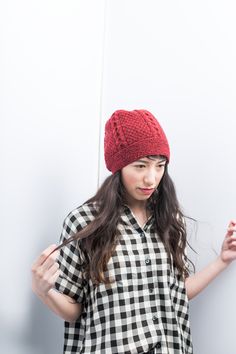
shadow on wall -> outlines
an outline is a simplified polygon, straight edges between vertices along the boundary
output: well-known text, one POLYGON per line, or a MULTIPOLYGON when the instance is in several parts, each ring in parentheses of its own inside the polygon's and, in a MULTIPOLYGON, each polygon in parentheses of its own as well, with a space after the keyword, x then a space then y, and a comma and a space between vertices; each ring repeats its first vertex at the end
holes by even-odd
MULTIPOLYGON (((63 352, 64 332, 64 321, 56 315, 45 305, 41 301, 32 291, 30 298, 29 311, 30 317, 28 318, 25 339, 27 342, 27 347, 31 347, 31 351, 30 354, 57 354, 63 352)), ((58 218, 67 203, 62 192, 62 182, 60 182, 58 177, 55 185, 55 179, 51 178, 48 175, 40 180, 42 193, 37 203, 33 202, 38 206, 38 212, 35 213, 36 219, 31 221, 33 226, 38 224, 37 231, 33 230, 34 238, 35 240, 39 240, 37 249, 38 251, 36 258, 44 248, 53 243, 59 242, 60 234, 62 229, 63 217, 60 224, 57 229, 58 222, 58 218), (48 197, 48 191, 50 191, 50 197, 48 197), (47 209, 45 211, 45 205, 47 205, 47 209), (42 219, 39 219, 41 215, 42 219)))
MULTIPOLYGON (((25 340, 27 341, 27 347, 32 348, 30 354, 57 354, 63 352, 64 321, 51 311, 46 305, 42 303, 40 299, 32 292, 30 297, 29 310, 30 317, 28 318, 26 332, 25 340)), ((40 239, 40 245, 38 248, 39 252, 44 248, 47 241, 40 239)), ((48 236, 47 240, 50 238, 48 236)), ((50 230, 50 227, 47 229, 50 230)))
POLYGON ((27 335, 27 340, 28 344, 33 350, 31 354, 57 354, 63 352, 63 332, 64 334, 63 325, 64 325, 63 320, 58 317, 51 312, 36 296, 32 296, 31 309, 31 317, 29 320, 29 331, 27 335))

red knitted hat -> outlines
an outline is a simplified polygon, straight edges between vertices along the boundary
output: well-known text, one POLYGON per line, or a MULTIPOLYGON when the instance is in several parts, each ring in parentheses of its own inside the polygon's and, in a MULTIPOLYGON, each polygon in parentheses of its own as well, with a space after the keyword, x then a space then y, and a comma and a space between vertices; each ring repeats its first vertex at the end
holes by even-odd
POLYGON ((135 110, 131 111, 121 110, 116 110, 106 123, 105 128, 104 149, 105 161, 107 169, 114 173, 131 163, 142 157, 150 155, 164 155, 169 161, 170 155, 169 145, 165 133, 157 120, 148 110, 135 110))

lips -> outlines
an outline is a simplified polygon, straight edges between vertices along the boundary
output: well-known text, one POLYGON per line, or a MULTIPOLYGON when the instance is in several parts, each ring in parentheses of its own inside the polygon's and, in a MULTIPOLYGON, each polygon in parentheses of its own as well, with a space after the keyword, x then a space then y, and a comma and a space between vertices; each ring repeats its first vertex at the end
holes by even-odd
POLYGON ((149 189, 151 188, 140 188, 141 190, 145 190, 149 191, 153 190, 153 188, 149 189))
POLYGON ((154 188, 149 189, 147 188, 139 188, 142 193, 147 194, 151 194, 154 190, 154 188))

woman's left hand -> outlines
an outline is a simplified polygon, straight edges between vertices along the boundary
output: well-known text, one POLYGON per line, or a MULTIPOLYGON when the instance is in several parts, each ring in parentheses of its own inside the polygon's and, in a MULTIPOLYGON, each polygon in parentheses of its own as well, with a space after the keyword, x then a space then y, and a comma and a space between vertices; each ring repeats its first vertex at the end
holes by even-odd
POLYGON ((228 226, 227 233, 224 240, 222 245, 220 257, 221 257, 222 261, 229 264, 230 263, 234 260, 236 259, 236 220, 232 220, 229 224, 228 226))

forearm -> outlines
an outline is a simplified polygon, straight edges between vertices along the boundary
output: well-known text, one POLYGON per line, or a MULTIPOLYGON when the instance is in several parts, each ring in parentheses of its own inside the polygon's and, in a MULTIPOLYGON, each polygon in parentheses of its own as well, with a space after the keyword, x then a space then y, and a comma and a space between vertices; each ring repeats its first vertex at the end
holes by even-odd
POLYGON ((216 259, 202 270, 198 272, 194 275, 189 277, 185 280, 185 285, 188 298, 190 300, 200 293, 209 283, 228 266, 228 263, 223 262, 220 257, 217 257, 216 259))
POLYGON ((74 300, 68 296, 60 293, 53 289, 50 289, 46 296, 40 296, 38 295, 42 302, 46 305, 55 313, 60 317, 66 321, 68 322, 72 322, 76 321, 79 317, 81 313, 81 309, 82 305, 78 303, 74 302, 74 300))

